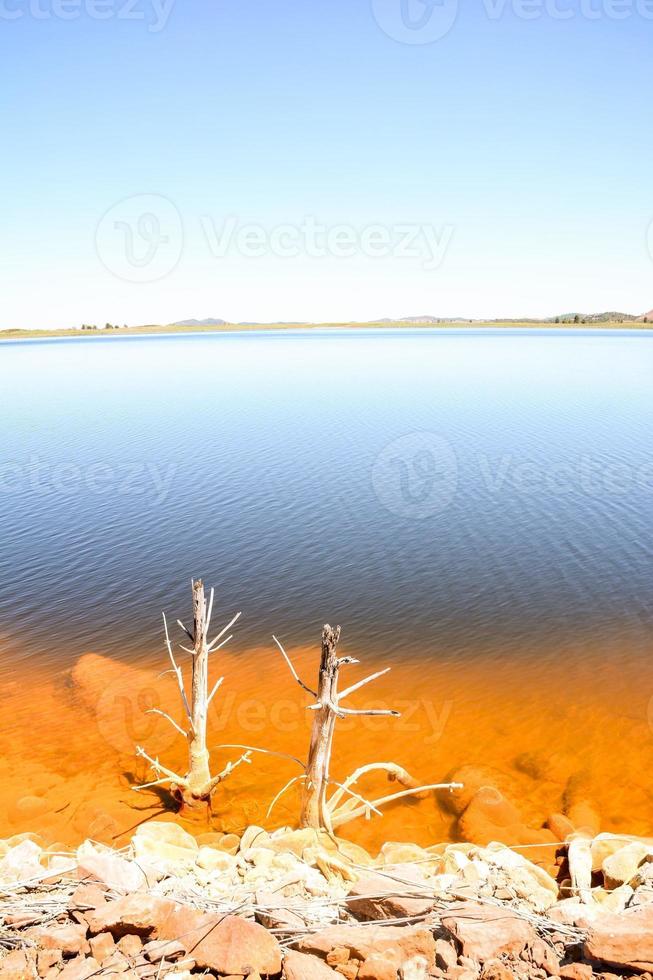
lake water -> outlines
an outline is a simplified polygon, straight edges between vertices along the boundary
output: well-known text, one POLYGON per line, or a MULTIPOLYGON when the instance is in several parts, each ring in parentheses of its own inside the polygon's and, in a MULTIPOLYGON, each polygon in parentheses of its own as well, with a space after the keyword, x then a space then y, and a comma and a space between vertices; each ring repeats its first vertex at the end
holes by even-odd
MULTIPOLYGON (((2 749, 8 762, 0 822, 15 832, 26 820, 64 836, 72 810, 55 817, 62 796, 84 802, 75 836, 88 821, 88 754, 73 748, 83 721, 105 780, 100 817, 116 826, 114 777, 126 785, 131 735, 144 719, 129 679, 165 666, 159 614, 188 617, 192 575, 216 587, 216 607, 224 620, 241 608, 244 614, 223 662, 232 692, 264 707, 260 726, 233 710, 214 724, 232 740, 304 752, 306 725, 271 719, 268 699, 301 699, 270 640, 275 632, 312 672, 322 623, 341 623, 344 649, 363 658, 368 669, 393 664, 393 673, 361 693, 359 703, 417 701, 414 719, 351 730, 340 750, 342 765, 390 754, 431 781, 468 760, 511 770, 520 792, 534 800, 532 822, 561 806, 562 783, 531 779, 515 761, 522 753, 554 749, 587 774, 596 797, 602 786, 604 826, 651 832, 653 805, 644 777, 653 759, 649 704, 653 691, 653 335, 643 331, 477 331, 465 329, 122 337, 4 343, 0 347, 2 457, 0 461, 0 676, 7 702, 2 749), (108 734, 89 688, 69 673, 89 651, 107 659, 91 663, 85 673, 121 690, 121 735, 108 734), (17 780, 26 758, 33 760, 33 787, 17 780)), ((454 832, 430 801, 384 818, 382 834, 408 826, 415 837, 454 832)), ((252 799, 281 785, 282 775, 261 764, 233 784, 252 799)), ((147 733, 164 739, 149 716, 147 733)))

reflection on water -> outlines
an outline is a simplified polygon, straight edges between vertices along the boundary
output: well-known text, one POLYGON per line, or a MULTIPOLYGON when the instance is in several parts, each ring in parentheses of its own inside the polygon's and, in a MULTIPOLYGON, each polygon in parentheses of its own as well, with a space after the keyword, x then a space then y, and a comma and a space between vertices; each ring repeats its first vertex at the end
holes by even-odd
MULTIPOLYGON (((653 598, 652 337, 638 334, 482 334, 430 331, 405 333, 88 339, 0 346, 0 381, 4 395, 0 471, 0 676, 5 707, 1 747, 9 768, 0 793, 0 834, 32 825, 63 841, 83 836, 96 821, 96 836, 113 836, 143 817, 132 808, 154 803, 130 791, 128 772, 136 768, 130 745, 143 740, 178 758, 181 748, 146 710, 150 700, 160 659, 160 611, 187 612, 192 574, 216 586, 223 615, 244 611, 226 666, 229 681, 211 722, 218 742, 249 742, 301 755, 307 732, 302 703, 269 639, 275 631, 289 647, 317 644, 322 622, 341 622, 346 646, 371 665, 392 661, 394 670, 368 693, 405 709, 401 722, 364 722, 340 733, 336 761, 341 774, 389 753, 428 782, 469 761, 508 770, 534 827, 560 804, 562 771, 584 772, 606 827, 650 833, 653 810, 642 774, 649 770, 653 745, 648 715, 653 598), (556 779, 534 779, 515 764, 522 753, 554 750, 567 760, 556 779), (105 661, 77 662, 88 650, 109 658, 115 671, 107 681, 105 661)), ((268 802, 293 772, 263 757, 234 776, 219 807, 219 820, 263 819, 268 802)), ((393 836, 427 841, 455 831, 431 798, 351 830, 369 842, 393 836)), ((278 823, 292 818, 291 795, 275 810, 278 823)))

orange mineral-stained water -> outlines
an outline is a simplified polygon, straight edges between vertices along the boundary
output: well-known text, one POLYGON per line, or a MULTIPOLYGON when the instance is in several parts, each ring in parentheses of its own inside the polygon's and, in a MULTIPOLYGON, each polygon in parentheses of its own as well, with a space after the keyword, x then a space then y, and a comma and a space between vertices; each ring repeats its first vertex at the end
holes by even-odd
MULTIPOLYGON (((439 782, 464 765, 498 770, 487 777, 519 810, 523 826, 537 832, 550 816, 581 800, 597 812, 602 830, 648 835, 653 831, 653 792, 650 781, 653 746, 650 713, 650 671, 641 658, 615 649, 598 649, 596 659, 576 664, 572 648, 550 657, 532 655, 518 663, 489 655, 441 662, 411 658, 394 664, 390 672, 352 696, 350 706, 399 709, 401 718, 351 717, 338 722, 331 776, 340 782, 356 768, 373 762, 394 761, 425 784, 439 782)), ((164 718, 148 710, 157 706, 183 725, 183 713, 174 681, 161 654, 149 651, 135 667, 98 652, 83 655, 64 670, 12 672, 3 657, 0 810, 0 837, 34 831, 47 843, 73 846, 88 837, 121 847, 141 821, 157 817, 170 818, 172 804, 163 786, 139 792, 134 787, 153 778, 136 754, 137 744, 175 771, 185 772, 185 741, 164 718)), ((210 709, 209 738, 214 773, 241 754, 239 748, 219 748, 227 744, 246 744, 305 760, 313 712, 306 709, 311 698, 296 684, 274 646, 215 656, 210 679, 226 678, 210 709)), ((186 824, 195 834, 215 829, 237 833, 250 823, 275 827, 297 823, 298 783, 293 784, 267 815, 274 796, 301 770, 297 763, 281 756, 253 753, 251 764, 241 765, 215 792, 211 816, 186 824)), ((413 841, 423 845, 487 833, 481 822, 460 823, 434 792, 419 800, 405 800, 385 807, 383 816, 361 817, 340 832, 374 851, 387 840, 413 841)), ((319 649, 289 650, 301 677, 314 685, 319 649)), ((379 775, 364 778, 355 788, 369 800, 384 796, 399 788, 379 775)), ((361 664, 344 668, 351 683, 386 665, 367 654, 361 664)), ((494 835, 513 845, 524 841, 508 839, 517 832, 511 821, 494 835)))

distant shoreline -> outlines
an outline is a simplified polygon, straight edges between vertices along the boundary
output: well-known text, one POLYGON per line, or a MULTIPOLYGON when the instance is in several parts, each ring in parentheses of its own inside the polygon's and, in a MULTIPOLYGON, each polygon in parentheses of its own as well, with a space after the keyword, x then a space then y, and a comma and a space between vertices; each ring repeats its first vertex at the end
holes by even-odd
POLYGON ((9 329, 0 331, 0 341, 77 338, 83 339, 112 338, 131 336, 155 336, 175 334, 222 334, 260 332, 337 330, 365 331, 374 330, 400 331, 425 330, 501 330, 505 329, 532 330, 609 331, 640 331, 653 329, 653 323, 640 321, 616 321, 576 323, 526 320, 482 321, 458 321, 420 322, 381 321, 361 322, 289 323, 198 325, 146 325, 131 327, 100 328, 96 330, 64 329, 41 330, 37 329, 9 329))

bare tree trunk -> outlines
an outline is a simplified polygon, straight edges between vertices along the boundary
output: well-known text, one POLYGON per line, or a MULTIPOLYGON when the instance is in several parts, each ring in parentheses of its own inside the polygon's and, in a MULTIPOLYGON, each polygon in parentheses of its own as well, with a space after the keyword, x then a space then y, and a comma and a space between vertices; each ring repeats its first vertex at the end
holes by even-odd
POLYGON ((323 629, 318 691, 318 705, 313 722, 301 804, 300 826, 318 829, 325 828, 330 829, 329 813, 326 803, 326 796, 329 779, 329 770, 336 716, 337 690, 339 666, 336 647, 340 636, 340 626, 333 629, 326 624, 323 629))
POLYGON ((161 765, 158 759, 152 759, 139 745, 137 753, 146 760, 158 778, 154 781, 134 788, 141 789, 169 783, 171 793, 182 807, 196 808, 207 806, 214 788, 241 763, 250 761, 250 751, 246 751, 236 762, 228 764, 218 776, 211 777, 209 753, 207 746, 207 722, 209 705, 224 679, 220 677, 209 694, 208 669, 209 654, 229 641, 231 636, 219 642, 239 617, 239 612, 212 642, 208 641, 214 593, 212 588, 207 611, 203 581, 197 580, 192 582, 193 614, 193 630, 189 630, 178 620, 179 625, 193 644, 193 649, 181 646, 192 658, 191 693, 190 706, 187 698, 181 669, 176 663, 164 614, 164 624, 166 645, 188 722, 188 728, 184 729, 166 713, 158 709, 151 709, 154 713, 162 715, 188 741, 189 767, 186 776, 180 776, 161 765))
POLYGON ((352 684, 342 691, 338 690, 339 671, 342 666, 359 663, 357 659, 349 656, 338 658, 337 649, 341 631, 339 626, 334 629, 328 625, 323 626, 321 656, 317 692, 302 681, 277 636, 273 637, 295 680, 316 701, 308 707, 315 712, 311 733, 308 760, 302 776, 293 778, 274 799, 270 810, 287 789, 299 779, 303 780, 303 786, 299 825, 303 827, 333 833, 334 829, 360 816, 380 813, 380 806, 408 797, 422 798, 432 790, 461 788, 461 784, 438 784, 421 785, 402 767, 392 762, 371 763, 358 769, 342 783, 330 778, 330 766, 336 719, 351 716, 375 716, 398 717, 399 713, 391 709, 356 709, 345 707, 344 702, 349 696, 388 672, 389 667, 376 672, 352 684), (398 782, 405 789, 370 801, 353 789, 359 778, 370 772, 384 772, 389 781, 398 782), (330 784, 338 787, 328 800, 326 795, 330 784))
POLYGON ((209 754, 206 743, 208 704, 208 652, 206 610, 206 602, 203 584, 200 579, 193 583, 194 650, 192 656, 191 705, 191 726, 188 734, 189 748, 189 770, 186 777, 187 785, 181 789, 181 797, 184 803, 192 805, 196 800, 205 801, 209 799, 211 791, 211 777, 209 765, 209 754))

